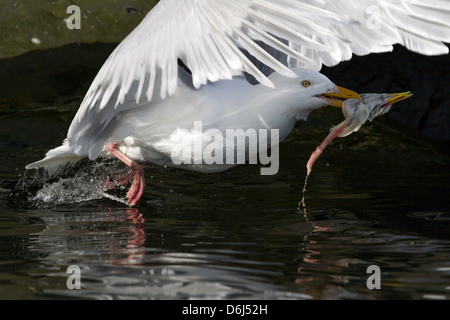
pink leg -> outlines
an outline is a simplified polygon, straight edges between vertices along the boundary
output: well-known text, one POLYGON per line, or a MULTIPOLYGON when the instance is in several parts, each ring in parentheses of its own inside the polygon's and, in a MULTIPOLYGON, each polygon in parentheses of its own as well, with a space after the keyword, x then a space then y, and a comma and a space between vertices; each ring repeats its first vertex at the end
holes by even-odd
POLYGON ((345 120, 344 122, 337 126, 335 130, 332 131, 316 149, 311 155, 309 160, 307 164, 307 175, 309 176, 310 173, 315 162, 320 156, 326 147, 334 138, 338 136, 348 127, 349 123, 345 120))
POLYGON ((143 167, 139 165, 128 157, 123 153, 119 150, 117 141, 116 143, 112 143, 107 145, 106 147, 111 154, 123 162, 130 167, 134 175, 133 181, 131 186, 127 194, 128 201, 131 207, 132 206, 136 205, 140 200, 143 194, 145 186, 144 172, 143 167))

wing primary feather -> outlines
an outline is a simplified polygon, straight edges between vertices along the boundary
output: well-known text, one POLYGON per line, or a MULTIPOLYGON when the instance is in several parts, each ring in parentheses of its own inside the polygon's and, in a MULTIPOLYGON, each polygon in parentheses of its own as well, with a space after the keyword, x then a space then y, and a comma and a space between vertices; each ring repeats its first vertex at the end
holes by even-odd
POLYGON ((270 33, 276 34, 287 40, 307 45, 318 50, 323 51, 327 51, 330 49, 320 43, 318 43, 291 28, 289 28, 279 23, 274 19, 266 15, 252 9, 247 9, 248 14, 254 19, 260 22, 259 27, 270 33))
POLYGON ((391 5, 386 5, 387 11, 391 19, 397 27, 409 31, 407 32, 413 33, 421 37, 427 38, 431 40, 438 41, 450 42, 450 28, 447 26, 438 22, 431 22, 426 20, 424 16, 416 17, 407 14, 399 8, 390 4, 391 5))
MULTIPOLYGON (((275 2, 282 4, 280 3, 288 4, 300 10, 305 9, 311 12, 314 12, 323 16, 340 20, 344 19, 345 18, 341 15, 334 12, 329 11, 323 8, 306 3, 304 1, 292 0, 280 0, 275 2)), ((329 0, 315 0, 315 1, 320 3, 324 6, 326 6, 328 1, 329 0)), ((264 0, 252 0, 255 2, 263 2, 267 3, 270 1, 264 0)), ((271 0, 270 3, 274 2, 271 0)))
MULTIPOLYGON (((313 22, 312 20, 303 18, 302 16, 297 13, 290 11, 285 8, 280 8, 277 4, 279 2, 272 3, 264 2, 266 1, 255 0, 254 2, 258 4, 258 9, 263 9, 266 14, 274 15, 278 15, 282 20, 286 20, 294 22, 297 27, 302 26, 308 32, 312 32, 335 39, 336 40, 342 40, 337 34, 313 22)), ((328 50, 328 48, 324 47, 319 43, 316 43, 317 46, 316 49, 328 50)), ((326 12, 330 19, 335 18, 334 15, 329 12, 326 12)))
MULTIPOLYGON (((146 95, 147 101, 151 101, 153 98, 154 89, 155 85, 156 76, 157 70, 156 72, 156 68, 152 63, 150 73, 149 75, 150 77, 148 85, 146 92, 146 95)), ((145 81, 143 80, 142 80, 143 82, 145 81)))
POLYGON ((235 52, 229 45, 229 37, 227 36, 221 37, 223 36, 218 36, 213 38, 213 40, 222 56, 223 56, 224 60, 228 66, 230 71, 238 70, 242 68, 243 63, 239 59, 239 57, 235 52))
POLYGON ((176 90, 177 85, 178 69, 178 64, 176 63, 177 59, 172 59, 169 61, 168 74, 168 79, 167 92, 170 96, 174 94, 176 90))
POLYGON ((237 41, 243 49, 247 50, 248 52, 260 61, 268 66, 277 72, 285 76, 290 77, 296 77, 295 73, 289 69, 284 65, 277 60, 266 51, 259 46, 251 39, 246 35, 238 30, 236 30, 235 33, 237 37, 237 41))
MULTIPOLYGON (((223 76, 221 77, 224 79, 230 79, 232 78, 232 74, 230 73, 221 53, 219 51, 215 42, 211 36, 212 35, 207 35, 204 40, 208 50, 209 51, 211 52, 211 56, 213 60, 213 64, 219 68, 219 74, 223 76)), ((216 73, 210 80, 214 82, 215 81, 220 80, 219 75, 216 73)))
POLYGON ((220 35, 220 31, 216 28, 214 24, 213 17, 218 18, 217 14, 208 7, 202 9, 205 20, 208 24, 209 28, 211 28, 211 32, 204 37, 203 40, 207 51, 211 53, 209 55, 212 64, 218 68, 218 72, 212 72, 210 80, 214 82, 220 79, 220 77, 217 73, 222 74, 224 79, 231 79, 232 75, 229 71, 229 69, 225 61, 223 56, 219 50, 215 40, 214 39, 214 35, 220 35))
MULTIPOLYGON (((145 77, 145 72, 141 73, 138 78, 138 87, 136 91, 135 98, 136 103, 140 103, 139 102, 141 98, 144 86, 146 75, 145 77)), ((141 62, 142 64, 140 64, 141 68, 143 68, 143 64, 145 62, 141 62)), ((154 71, 150 70, 150 74, 154 73, 152 72, 154 71)))
POLYGON ((160 69, 161 73, 160 84, 160 97, 163 101, 166 97, 167 93, 167 86, 168 82, 167 75, 167 68, 161 67, 160 69))
MULTIPOLYGON (((298 51, 291 48, 283 43, 279 40, 274 37, 270 34, 256 27, 250 23, 244 22, 248 29, 257 34, 253 37, 258 37, 258 40, 265 42, 268 45, 295 58, 306 65, 316 65, 316 62, 303 55, 298 51)), ((313 50, 315 49, 310 49, 313 50)))
POLYGON ((401 35, 402 40, 402 44, 408 49, 412 51, 420 53, 424 55, 449 54, 449 48, 445 44, 427 39, 414 34, 409 32, 403 29, 401 35))
POLYGON ((266 86, 271 88, 275 88, 274 84, 246 57, 245 56, 229 38, 225 38, 225 40, 233 51, 238 55, 243 64, 244 71, 245 71, 254 76, 257 81, 266 86))
POLYGON ((427 0, 426 2, 423 0, 409 0, 409 1, 411 4, 435 9, 442 10, 450 11, 450 2, 446 0, 427 0))

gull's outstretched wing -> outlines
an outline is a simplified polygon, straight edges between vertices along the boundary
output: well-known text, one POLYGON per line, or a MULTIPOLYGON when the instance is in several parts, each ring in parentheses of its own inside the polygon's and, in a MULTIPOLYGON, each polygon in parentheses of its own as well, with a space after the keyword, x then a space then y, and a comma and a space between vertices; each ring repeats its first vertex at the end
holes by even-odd
POLYGON ((191 71, 193 85, 197 88, 209 81, 216 81, 247 73, 266 86, 273 86, 262 66, 286 76, 295 76, 288 67, 304 67, 320 70, 322 64, 330 66, 351 58, 353 53, 360 55, 391 50, 393 44, 400 43, 412 50, 425 54, 437 54, 448 53, 448 48, 441 42, 450 42, 450 0, 431 0, 424 2, 416 0, 162 0, 151 11, 136 29, 114 50, 97 75, 87 93, 69 129, 68 140, 71 151, 79 155, 89 154, 94 159, 101 151, 104 141, 98 141, 108 124, 120 111, 132 108, 155 99, 163 99, 176 91, 178 79, 178 59, 182 61, 191 71))
MULTIPOLYGON (((329 40, 316 35, 311 35, 312 39, 330 48, 329 52, 320 52, 306 47, 301 44, 289 43, 295 50, 304 55, 327 66, 333 66, 342 61, 351 59, 352 54, 363 55, 371 53, 392 51, 394 44, 400 44, 412 51, 426 55, 433 55, 446 54, 450 51, 444 43, 450 43, 450 0, 444 0, 319 0, 304 0, 304 2, 314 4, 318 7, 325 9, 341 16, 342 20, 337 22, 332 20, 323 19, 318 23, 324 28, 338 35, 343 41, 329 40)), ((295 65, 302 66, 302 64, 289 59, 295 65)))

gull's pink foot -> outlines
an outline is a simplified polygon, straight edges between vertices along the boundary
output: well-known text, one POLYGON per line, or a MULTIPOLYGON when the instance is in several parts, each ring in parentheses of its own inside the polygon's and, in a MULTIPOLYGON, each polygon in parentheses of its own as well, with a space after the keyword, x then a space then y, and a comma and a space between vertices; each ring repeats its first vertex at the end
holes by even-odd
POLYGON ((132 173, 124 177, 119 180, 118 184, 123 185, 129 182, 133 178, 131 186, 127 194, 128 202, 130 206, 136 205, 140 200, 143 194, 145 186, 145 182, 144 173, 143 167, 138 164, 125 155, 124 153, 120 151, 118 147, 119 143, 115 142, 107 145, 106 147, 111 154, 123 162, 132 169, 132 173))
POLYGON ((146 183, 145 183, 143 167, 135 163, 134 162, 131 168, 134 173, 134 178, 131 186, 127 194, 128 201, 131 207, 137 204, 141 198, 143 194, 146 183))

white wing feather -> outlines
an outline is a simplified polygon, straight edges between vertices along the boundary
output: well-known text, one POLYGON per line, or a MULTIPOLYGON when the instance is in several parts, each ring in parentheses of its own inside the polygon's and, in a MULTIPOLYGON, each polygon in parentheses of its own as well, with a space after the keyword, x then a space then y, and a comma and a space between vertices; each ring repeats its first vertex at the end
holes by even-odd
POLYGON ((136 108, 155 99, 163 99, 176 91, 178 80, 178 58, 191 70, 193 86, 197 88, 209 81, 216 81, 247 73, 264 85, 274 87, 264 70, 269 70, 293 77, 293 72, 287 67, 304 67, 319 70, 322 65, 333 66, 344 60, 351 59, 352 54, 363 55, 375 52, 391 51, 394 44, 401 44, 413 51, 428 55, 448 53, 448 47, 442 42, 450 42, 450 0, 382 0, 161 0, 149 13, 137 28, 119 44, 98 73, 87 93, 69 129, 68 140, 71 152, 95 158, 99 155, 107 138, 108 125, 120 111, 136 108))

